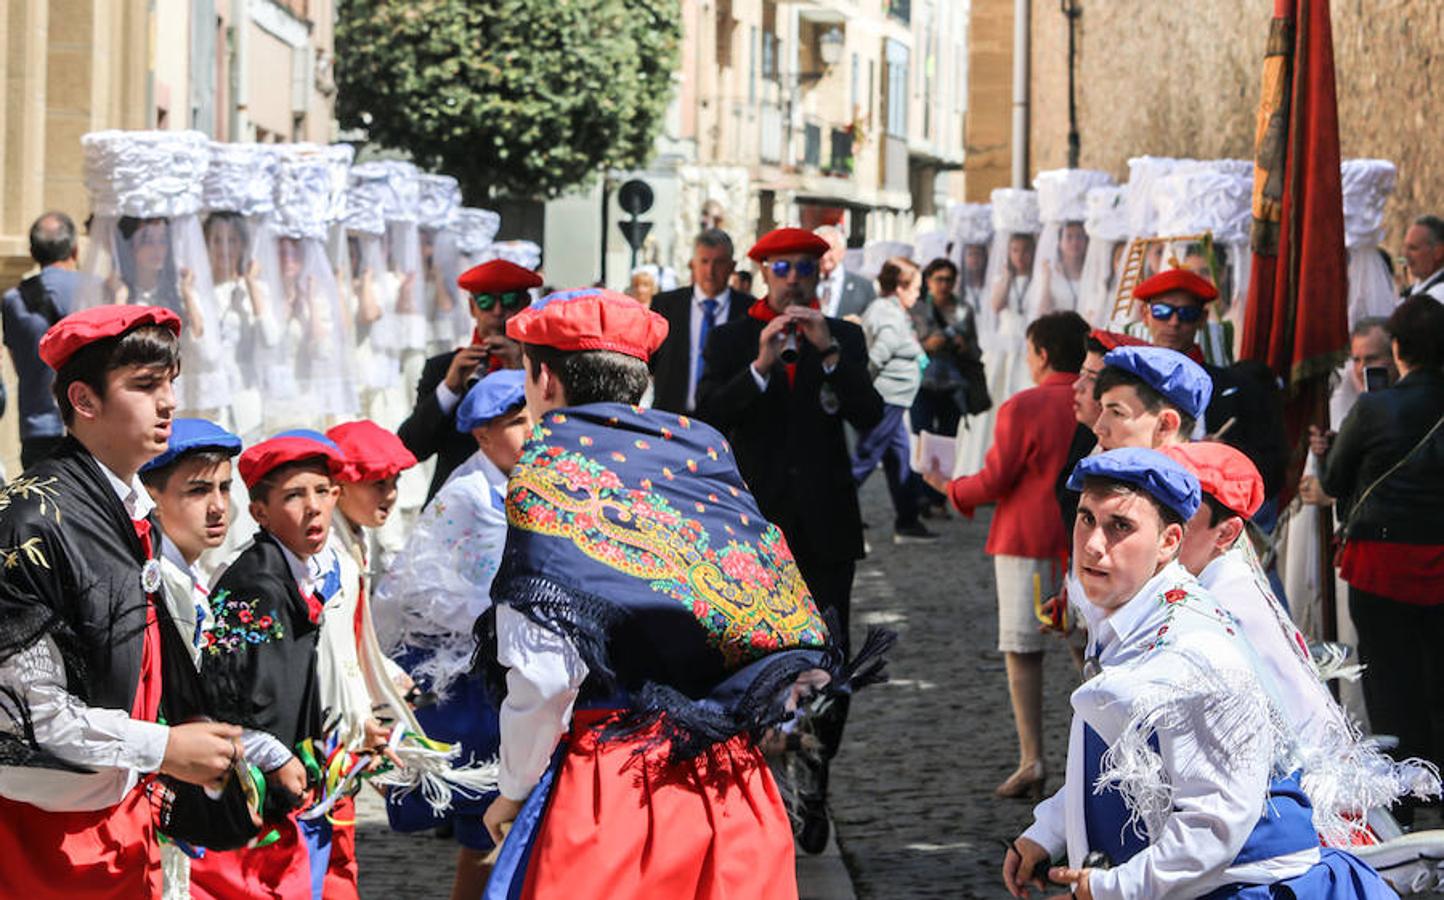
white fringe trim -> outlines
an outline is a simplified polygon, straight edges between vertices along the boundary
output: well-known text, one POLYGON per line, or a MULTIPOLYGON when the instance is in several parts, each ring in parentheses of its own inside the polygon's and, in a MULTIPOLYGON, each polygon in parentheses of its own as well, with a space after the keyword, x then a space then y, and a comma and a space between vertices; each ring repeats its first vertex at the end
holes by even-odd
POLYGON ((373 784, 388 788, 388 797, 400 800, 419 790, 435 815, 441 816, 449 811, 457 792, 469 800, 498 789, 499 763, 497 759, 458 766, 453 765, 462 750, 458 744, 445 751, 429 749, 413 741, 405 740, 393 747, 404 765, 371 778, 373 784))

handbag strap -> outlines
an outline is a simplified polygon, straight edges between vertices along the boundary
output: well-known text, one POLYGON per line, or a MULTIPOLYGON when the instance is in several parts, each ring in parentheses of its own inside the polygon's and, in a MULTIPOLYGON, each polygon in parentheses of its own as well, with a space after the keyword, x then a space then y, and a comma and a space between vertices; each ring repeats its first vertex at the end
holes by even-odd
POLYGON ((1349 527, 1359 510, 1377 487, 1401 469, 1419 450, 1423 448, 1444 425, 1444 415, 1441 415, 1431 428, 1396 462, 1367 486, 1360 494, 1358 499, 1350 508, 1347 515, 1341 525, 1340 532, 1347 537, 1349 527))

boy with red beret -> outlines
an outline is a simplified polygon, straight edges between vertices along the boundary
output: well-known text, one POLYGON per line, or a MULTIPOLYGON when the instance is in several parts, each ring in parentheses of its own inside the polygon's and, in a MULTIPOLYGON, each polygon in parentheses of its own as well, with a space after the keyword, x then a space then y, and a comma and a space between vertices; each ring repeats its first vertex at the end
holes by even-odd
MULTIPOLYGON (((505 699, 501 707, 500 794, 483 816, 493 840, 513 821, 488 885, 492 896, 553 897, 583 891, 615 898, 731 896, 782 898, 797 897, 789 819, 753 736, 788 716, 787 698, 801 681, 840 690, 853 672, 824 624, 780 530, 764 518, 732 460, 732 448, 715 429, 685 417, 635 406, 650 382, 647 361, 667 333, 667 320, 614 291, 587 289, 552 294, 508 322, 508 334, 526 347, 525 397, 538 423, 508 481, 507 546, 492 586, 495 632, 489 637, 490 612, 479 621, 480 651, 507 669, 505 699)), ((873 659, 890 641, 871 634, 863 657, 873 659)))
POLYGON ((396 434, 422 463, 434 455, 438 458, 426 500, 430 500, 445 482, 453 470, 475 452, 475 444, 468 435, 459 434, 455 427, 456 410, 471 384, 485 374, 503 368, 520 368, 521 347, 505 335, 506 321, 531 303, 531 289, 541 286, 542 278, 535 272, 500 258, 473 267, 458 278, 459 286, 470 295, 469 308, 476 326, 468 346, 428 358, 418 384, 416 403, 410 416, 399 427, 396 434))
POLYGON ((176 402, 171 385, 179 370, 179 318, 167 309, 145 306, 106 306, 74 313, 52 327, 39 343, 39 355, 56 373, 54 392, 68 433, 54 453, 0 490, 0 552, 6 563, 0 590, 0 687, 5 691, 0 737, 0 896, 30 898, 158 898, 161 894, 160 853, 152 797, 166 794, 158 775, 183 784, 223 785, 239 747, 240 728, 208 721, 183 724, 205 710, 179 706, 181 693, 199 690, 186 651, 163 600, 152 500, 136 477, 140 467, 166 449, 176 402))
POLYGON ((205 639, 201 673, 216 707, 247 727, 268 732, 296 754, 280 768, 268 773, 267 825, 278 835, 272 844, 243 850, 208 854, 192 865, 192 895, 201 900, 226 900, 241 896, 309 897, 356 897, 354 868, 336 878, 328 872, 333 832, 325 817, 298 819, 297 810, 316 788, 317 772, 306 773, 331 724, 324 719, 333 709, 322 689, 323 652, 321 647, 324 615, 340 601, 341 574, 328 544, 336 495, 335 479, 346 463, 333 442, 317 432, 288 431, 248 448, 239 458, 239 471, 251 496, 250 513, 260 530, 216 582, 211 598, 214 626, 205 639))

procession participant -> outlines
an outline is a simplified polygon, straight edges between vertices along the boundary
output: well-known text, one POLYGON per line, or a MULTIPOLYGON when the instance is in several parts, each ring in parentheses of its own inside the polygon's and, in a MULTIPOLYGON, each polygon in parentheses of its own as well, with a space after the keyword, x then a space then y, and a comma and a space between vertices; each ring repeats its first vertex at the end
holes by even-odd
POLYGON ((1288 701, 1281 707, 1298 742, 1304 768, 1302 784, 1313 803, 1313 819, 1317 830, 1330 845, 1346 846, 1365 829, 1363 817, 1371 807, 1387 807, 1406 794, 1422 799, 1439 794, 1438 778, 1415 759, 1396 765, 1361 737, 1320 679, 1304 638, 1277 599, 1248 544, 1245 525, 1263 503, 1263 481, 1253 464, 1238 449, 1214 441, 1171 446, 1162 451, 1195 474, 1201 483, 1202 504, 1186 525, 1178 560, 1238 622, 1268 674, 1288 701))
POLYGON ((1055 474, 1068 449, 1073 420, 1071 387, 1083 358, 1087 325, 1075 312, 1046 313, 1027 326, 1027 357, 1036 387, 1010 397, 998 410, 994 440, 981 473, 952 480, 936 469, 926 477, 932 486, 946 495, 963 515, 971 517, 980 505, 997 503, 984 552, 994 557, 998 621, 998 650, 1003 653, 1018 742, 1018 768, 993 791, 998 798, 1041 797, 1045 783, 1042 718, 1044 640, 1033 613, 1036 604, 1055 593, 1062 579, 1068 541, 1059 519, 1053 487, 1055 474))
POLYGON ((1062 789, 1035 809, 1035 822, 1009 849, 1003 862, 1003 883, 1014 897, 1027 896, 1029 886, 1045 887, 1037 868, 1066 851, 1067 865, 1048 869, 1047 877, 1085 900, 1174 896, 1243 897, 1393 897, 1393 893, 1376 873, 1347 853, 1319 846, 1307 795, 1300 789, 1294 742, 1279 702, 1283 695, 1229 613, 1176 562, 1186 524, 1201 504, 1199 482, 1191 472, 1157 451, 1127 447, 1084 459, 1069 482, 1083 493, 1073 537, 1074 565, 1090 604, 1099 611, 1089 650, 1089 680, 1073 692, 1067 780, 1062 789))
MULTIPOLYGON (((859 325, 821 315, 815 298, 819 259, 829 249, 826 241, 800 228, 779 228, 761 237, 747 255, 761 266, 768 294, 753 304, 745 318, 716 327, 705 350, 697 416, 725 434, 736 452, 737 464, 766 518, 779 526, 818 606, 837 615, 839 645, 848 648, 852 588, 857 560, 864 555, 861 513, 855 489, 838 490, 838 484, 852 484, 852 466, 843 422, 864 433, 880 423, 885 404, 871 382, 865 340, 859 325)), ((825 807, 828 763, 840 746, 848 702, 844 696, 816 721, 823 755, 809 773, 811 785, 801 796, 800 844, 809 854, 824 850, 829 828, 825 807)))
POLYGON ((1206 432, 1243 451, 1255 463, 1265 480, 1264 531, 1271 530, 1277 504, 1275 500, 1283 482, 1288 453, 1283 424, 1282 398, 1273 375, 1257 361, 1245 361, 1224 367, 1207 362, 1197 336, 1206 318, 1206 306, 1219 296, 1215 284, 1183 267, 1167 268, 1138 284, 1132 293, 1142 304, 1142 337, 1148 337, 1154 345, 1181 352, 1203 367, 1213 384, 1209 402, 1202 418, 1206 432))
POLYGON ((1073 384, 1073 403, 1076 425, 1066 460, 1055 481, 1055 490, 1063 520, 1065 534, 1071 533, 1077 506, 1077 493, 1067 489, 1066 483, 1078 461, 1096 451, 1098 440, 1093 429, 1101 413, 1101 405, 1094 392, 1097 380, 1104 367, 1103 360, 1107 353, 1119 347, 1147 345, 1142 341, 1124 334, 1094 329, 1085 340, 1085 355, 1077 377, 1073 384))
MULTIPOLYGON (((242 450, 240 438, 206 419, 182 418, 174 420, 166 451, 141 467, 139 477, 155 504, 159 530, 161 570, 169 612, 195 667, 199 668, 203 634, 211 624, 208 579, 197 569, 201 555, 224 544, 230 525, 231 459, 242 450)), ((190 857, 174 841, 161 844, 165 898, 189 899, 190 857)), ((291 753, 265 733, 247 731, 241 736, 247 759, 264 771, 272 771, 288 762, 291 753)))
POLYGON ((201 637, 210 620, 209 585, 195 567, 204 551, 221 546, 227 536, 230 516, 231 459, 242 451, 241 438, 205 419, 175 418, 166 450, 140 468, 139 477, 156 506, 156 515, 160 528, 160 560, 171 617, 199 666, 201 637))
MULTIPOLYGON (((387 561, 375 533, 386 524, 398 499, 398 478, 417 461, 396 436, 367 419, 334 426, 325 433, 346 461, 335 477, 338 487, 329 543, 341 580, 340 590, 325 606, 319 649, 322 703, 337 719, 339 743, 357 750, 379 726, 373 708, 400 709, 404 704, 397 689, 410 689, 410 678, 382 653, 375 635, 370 597, 377 574, 385 569, 387 561)), ((332 807, 330 818, 335 822, 325 894, 329 898, 342 895, 345 884, 356 882, 354 803, 351 797, 340 797, 332 807)))
MULTIPOLYGON (((278 834, 273 844, 226 852, 211 852, 192 863, 192 895, 199 900, 224 900, 240 896, 313 897, 347 897, 356 895, 355 872, 330 874, 332 830, 324 816, 301 821, 296 812, 320 776, 302 761, 315 765, 314 748, 322 745, 331 724, 323 717, 340 712, 323 698, 323 613, 341 593, 341 575, 328 541, 336 497, 335 478, 346 462, 332 442, 313 431, 283 433, 246 449, 237 465, 251 497, 250 513, 260 530, 213 586, 211 605, 215 623, 204 639, 201 675, 218 711, 245 726, 270 734, 296 753, 282 768, 268 774, 268 827, 278 834)), ((384 744, 388 735, 367 722, 367 747, 384 744)))
POLYGON ((875 675, 889 639, 876 633, 848 666, 816 609, 781 531, 767 521, 748 492, 724 437, 699 421, 633 406, 648 386, 647 358, 667 333, 664 318, 609 290, 586 289, 552 294, 508 323, 508 334, 527 347, 526 397, 539 422, 508 482, 509 533, 501 568, 492 584, 496 637, 481 644, 508 668, 501 722, 501 792, 483 819, 495 840, 514 821, 488 886, 488 897, 550 897, 595 884, 590 893, 612 897, 702 896, 797 897, 793 843, 786 810, 752 735, 787 716, 788 697, 811 693, 802 683, 839 690, 859 665, 875 675), (571 713, 583 685, 590 702, 571 713), (665 834, 665 853, 653 846, 657 834, 665 834))
POLYGON ((56 372, 54 394, 68 434, 53 453, 0 490, 0 540, 7 562, 0 592, 0 685, 6 696, 0 745, 6 765, 0 767, 0 895, 32 898, 160 898, 160 853, 151 798, 158 774, 195 785, 222 784, 235 759, 240 728, 215 722, 162 725, 160 715, 179 724, 192 713, 172 704, 184 653, 157 593, 162 586, 153 551, 152 501, 135 475, 144 463, 166 449, 176 403, 171 384, 179 369, 179 318, 169 310, 146 306, 105 306, 72 313, 50 328, 39 344, 39 357, 56 372))
MULTIPOLYGON (((381 644, 415 680, 418 697, 434 697, 434 702, 417 706, 416 717, 432 738, 461 746, 460 762, 471 763, 495 759, 499 746, 498 705, 481 676, 470 673, 473 650, 472 623, 491 606, 490 588, 501 559, 507 531, 505 500, 507 479, 531 433, 532 422, 525 405, 524 376, 520 370, 500 370, 473 385, 457 410, 457 429, 471 435, 478 449, 450 478, 419 517, 405 547, 378 582, 373 605, 381 644)), ((458 797, 449 813, 438 813, 422 796, 388 797, 387 812, 392 829, 409 832, 450 824, 460 847, 451 897, 456 900, 480 898, 491 867, 482 861, 494 845, 481 820, 496 791, 458 797)))
POLYGON ((1104 451, 1125 447, 1158 448, 1190 440, 1209 402, 1213 386, 1206 372, 1181 353, 1159 347, 1127 346, 1109 351, 1103 358, 1104 365, 1094 385, 1094 395, 1101 407, 1093 429, 1104 451))
POLYGON ((468 305, 475 326, 469 345, 428 358, 420 377, 414 409, 396 431, 404 444, 422 462, 436 455, 435 469, 427 497, 428 503, 456 468, 475 452, 475 441, 455 428, 456 409, 472 383, 483 375, 501 368, 520 368, 521 362, 520 348, 504 334, 507 320, 531 303, 530 289, 541 286, 542 280, 538 273, 501 258, 469 268, 458 280, 459 286, 471 296, 468 305))

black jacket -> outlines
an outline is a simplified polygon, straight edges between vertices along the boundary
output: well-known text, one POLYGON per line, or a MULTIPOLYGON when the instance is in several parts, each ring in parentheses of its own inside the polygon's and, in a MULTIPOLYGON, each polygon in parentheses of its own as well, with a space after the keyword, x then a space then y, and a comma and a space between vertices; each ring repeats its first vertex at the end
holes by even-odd
POLYGON ((790 388, 785 367, 779 362, 770 374, 765 392, 759 389, 749 369, 756 356, 763 322, 749 317, 716 328, 704 350, 704 372, 698 388, 697 417, 719 429, 731 442, 739 469, 767 519, 779 525, 796 557, 820 561, 848 561, 863 557, 861 517, 843 425, 844 419, 861 432, 874 427, 884 415, 883 401, 871 384, 864 335, 858 326, 832 318, 827 321, 842 350, 832 374, 824 373, 819 351, 802 339, 794 384, 790 388))
POLYGON ((1378 483, 1361 504, 1360 495, 1415 447, 1444 414, 1444 374, 1436 370, 1420 370, 1410 373, 1389 389, 1363 394, 1344 421, 1324 462, 1320 479, 1324 491, 1337 499, 1348 538, 1431 545, 1444 544, 1444 427, 1432 435, 1403 466, 1378 483))
MULTIPOLYGON (((690 344, 693 286, 690 285, 659 294, 653 298, 651 309, 665 317, 669 325, 668 336, 651 358, 650 363, 654 386, 653 408, 679 413, 689 412, 686 403, 693 363, 690 344)), ((732 322, 744 317, 756 299, 728 287, 729 305, 725 322, 732 322)))
POLYGON ((448 413, 442 412, 436 398, 436 387, 442 383, 453 359, 458 351, 454 350, 428 358, 418 382, 416 403, 412 412, 396 431, 405 446, 422 462, 434 455, 438 458, 427 496, 428 503, 453 471, 477 450, 476 442, 471 435, 457 432, 455 409, 448 413))
POLYGON ((1276 497, 1282 488, 1289 456, 1288 441, 1284 426, 1282 394, 1271 371, 1263 364, 1253 361, 1244 361, 1225 368, 1203 365, 1213 382, 1212 398, 1205 412, 1205 429, 1210 434, 1216 433, 1232 419, 1232 423, 1219 440, 1238 449, 1254 463, 1263 478, 1266 498, 1276 497))

